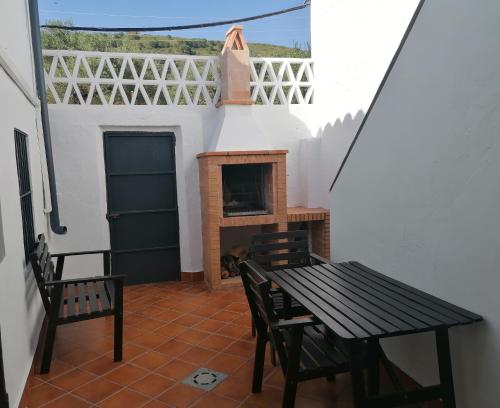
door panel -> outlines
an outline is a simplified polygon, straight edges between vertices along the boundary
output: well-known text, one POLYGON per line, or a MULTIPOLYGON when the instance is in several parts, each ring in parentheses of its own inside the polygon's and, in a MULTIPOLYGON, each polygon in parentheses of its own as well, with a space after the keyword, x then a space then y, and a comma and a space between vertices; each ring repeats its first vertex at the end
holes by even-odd
POLYGON ((177 200, 175 192, 176 186, 175 174, 170 175, 151 175, 147 177, 143 175, 139 176, 112 176, 112 181, 109 187, 109 194, 112 198, 111 203, 115 211, 127 211, 146 210, 154 208, 159 209, 165 209, 177 207, 177 200))
POLYGON ((173 212, 149 213, 122 214, 118 220, 113 223, 113 231, 112 250, 126 250, 155 248, 167 246, 178 246, 178 239, 177 214, 173 212))
POLYGON ((107 183, 108 217, 110 228, 113 274, 125 274, 127 284, 144 283, 180 279, 179 233, 175 165, 175 140, 174 133, 105 132, 104 139, 107 183))

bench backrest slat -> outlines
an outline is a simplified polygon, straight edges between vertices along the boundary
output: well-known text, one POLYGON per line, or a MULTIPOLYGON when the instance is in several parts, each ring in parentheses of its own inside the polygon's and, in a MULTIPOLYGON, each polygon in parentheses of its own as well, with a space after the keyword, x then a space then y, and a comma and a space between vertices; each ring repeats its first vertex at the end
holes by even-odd
POLYGON ((51 281, 54 275, 54 265, 50 257, 50 254, 48 246, 46 242, 44 234, 40 234, 35 250, 30 254, 30 261, 32 268, 46 312, 49 312, 51 303, 50 301, 51 295, 50 290, 45 285, 45 283, 51 281))

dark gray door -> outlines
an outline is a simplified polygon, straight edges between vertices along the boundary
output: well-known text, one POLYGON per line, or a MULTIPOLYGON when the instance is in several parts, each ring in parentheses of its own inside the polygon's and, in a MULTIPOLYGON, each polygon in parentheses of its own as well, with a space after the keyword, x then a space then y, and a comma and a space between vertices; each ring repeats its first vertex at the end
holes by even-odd
POLYGON ((108 217, 111 240, 113 274, 126 274, 126 284, 132 284, 176 280, 180 280, 180 265, 178 211, 176 189, 175 156, 175 138, 174 133, 105 132, 104 140, 107 186, 108 217))

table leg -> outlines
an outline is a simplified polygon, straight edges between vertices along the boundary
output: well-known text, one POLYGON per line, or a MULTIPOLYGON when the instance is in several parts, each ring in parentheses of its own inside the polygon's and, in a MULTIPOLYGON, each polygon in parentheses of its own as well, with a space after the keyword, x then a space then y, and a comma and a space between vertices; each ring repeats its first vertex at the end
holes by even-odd
POLYGON ((371 396, 379 394, 380 388, 380 378, 379 355, 379 349, 380 347, 378 339, 370 339, 367 341, 368 357, 368 395, 371 396))
POLYGON ((354 405, 355 408, 364 408, 366 405, 365 382, 363 368, 362 343, 358 340, 351 341, 350 350, 351 370, 352 386, 354 405))
POLYGON ((443 408, 455 408, 456 406, 454 391, 453 377, 450 352, 448 331, 447 328, 440 328, 435 331, 438 358, 440 381, 443 392, 443 408))

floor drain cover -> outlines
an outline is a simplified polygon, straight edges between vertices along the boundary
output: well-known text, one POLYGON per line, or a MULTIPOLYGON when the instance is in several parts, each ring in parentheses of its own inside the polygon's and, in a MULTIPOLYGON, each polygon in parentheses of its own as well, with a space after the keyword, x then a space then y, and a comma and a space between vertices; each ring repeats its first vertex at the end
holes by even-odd
POLYGON ((188 385, 208 391, 212 390, 214 388, 228 377, 228 375, 224 373, 205 368, 200 368, 191 374, 181 382, 184 384, 188 385))

